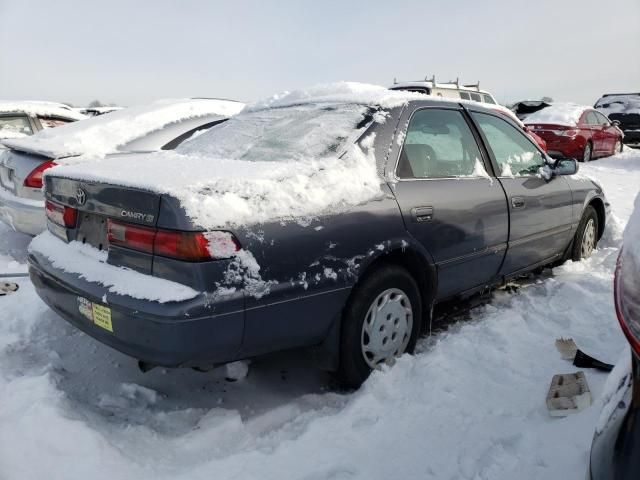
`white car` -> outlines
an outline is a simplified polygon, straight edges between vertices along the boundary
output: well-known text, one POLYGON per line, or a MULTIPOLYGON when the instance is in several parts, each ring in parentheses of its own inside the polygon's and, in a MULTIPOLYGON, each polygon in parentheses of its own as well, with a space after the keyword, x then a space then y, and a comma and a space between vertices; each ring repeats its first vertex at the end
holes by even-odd
POLYGON ((488 104, 498 104, 492 94, 485 90, 479 89, 479 82, 476 84, 461 85, 458 79, 454 82, 444 82, 442 83, 436 82, 435 76, 430 79, 426 79, 418 81, 410 81, 398 82, 394 80, 394 84, 388 89, 395 90, 399 90, 412 91, 428 95, 450 99, 457 99, 468 100, 488 104))
POLYGON ((236 101, 212 99, 173 99, 157 101, 151 104, 127 108, 58 128, 54 131, 44 131, 30 137, 2 141, 9 149, 0 154, 0 219, 17 231, 31 235, 37 235, 46 229, 46 222, 42 189, 44 171, 58 164, 78 163, 107 157, 112 154, 127 152, 147 152, 159 150, 173 150, 181 143, 195 135, 224 121, 244 109, 244 104, 236 101))
POLYGON ((0 141, 30 136, 44 129, 56 127, 87 118, 87 116, 66 105, 52 102, 36 101, 6 101, 0 100, 0 141))

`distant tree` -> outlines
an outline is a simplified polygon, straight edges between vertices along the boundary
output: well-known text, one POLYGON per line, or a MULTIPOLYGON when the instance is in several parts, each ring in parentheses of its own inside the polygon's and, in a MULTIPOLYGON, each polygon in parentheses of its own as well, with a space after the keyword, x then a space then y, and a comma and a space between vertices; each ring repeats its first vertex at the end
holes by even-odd
POLYGON ((552 103, 553 101, 553 99, 551 97, 547 96, 543 96, 541 99, 541 101, 548 103, 552 103))
POLYGON ((96 107, 100 107, 104 106, 99 100, 95 100, 90 103, 89 103, 88 107, 92 107, 90 108, 96 107))

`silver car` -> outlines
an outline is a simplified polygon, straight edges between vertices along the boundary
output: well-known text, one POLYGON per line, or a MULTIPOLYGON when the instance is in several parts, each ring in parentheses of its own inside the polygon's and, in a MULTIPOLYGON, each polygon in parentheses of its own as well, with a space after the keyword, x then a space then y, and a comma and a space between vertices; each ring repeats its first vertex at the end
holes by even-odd
POLYGON ((37 235, 46 229, 42 183, 43 172, 59 163, 82 162, 85 158, 93 160, 121 152, 147 152, 161 150, 171 150, 194 135, 224 121, 244 108, 244 104, 235 101, 199 98, 195 99, 161 100, 148 105, 132 107, 85 120, 76 124, 60 127, 54 132, 42 132, 30 137, 2 141, 9 148, 0 154, 0 219, 17 231, 31 235, 37 235))

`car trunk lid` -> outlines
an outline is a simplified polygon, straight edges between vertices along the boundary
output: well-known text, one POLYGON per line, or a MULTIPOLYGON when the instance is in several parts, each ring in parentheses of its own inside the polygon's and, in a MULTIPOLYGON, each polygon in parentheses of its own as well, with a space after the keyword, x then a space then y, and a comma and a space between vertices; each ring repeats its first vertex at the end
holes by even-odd
POLYGON ((140 189, 101 183, 91 182, 45 175, 45 199, 77 210, 77 217, 75 228, 66 228, 49 221, 48 228, 52 233, 66 241, 76 241, 90 245, 101 251, 109 249, 109 263, 127 267, 141 272, 151 274, 153 255, 129 250, 125 251, 109 244, 107 228, 109 219, 140 225, 146 227, 156 227, 160 207, 161 195, 140 189))

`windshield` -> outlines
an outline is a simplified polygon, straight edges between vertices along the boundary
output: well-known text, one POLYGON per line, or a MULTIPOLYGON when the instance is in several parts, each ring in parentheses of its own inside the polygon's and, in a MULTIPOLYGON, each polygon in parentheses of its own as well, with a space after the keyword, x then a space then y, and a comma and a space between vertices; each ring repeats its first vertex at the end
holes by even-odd
POLYGON ((372 119, 371 108, 362 105, 346 104, 305 104, 279 108, 274 108, 243 113, 193 139, 182 144, 176 151, 180 153, 203 155, 219 158, 253 161, 287 161, 340 155, 349 141, 356 141, 356 136, 372 119))

